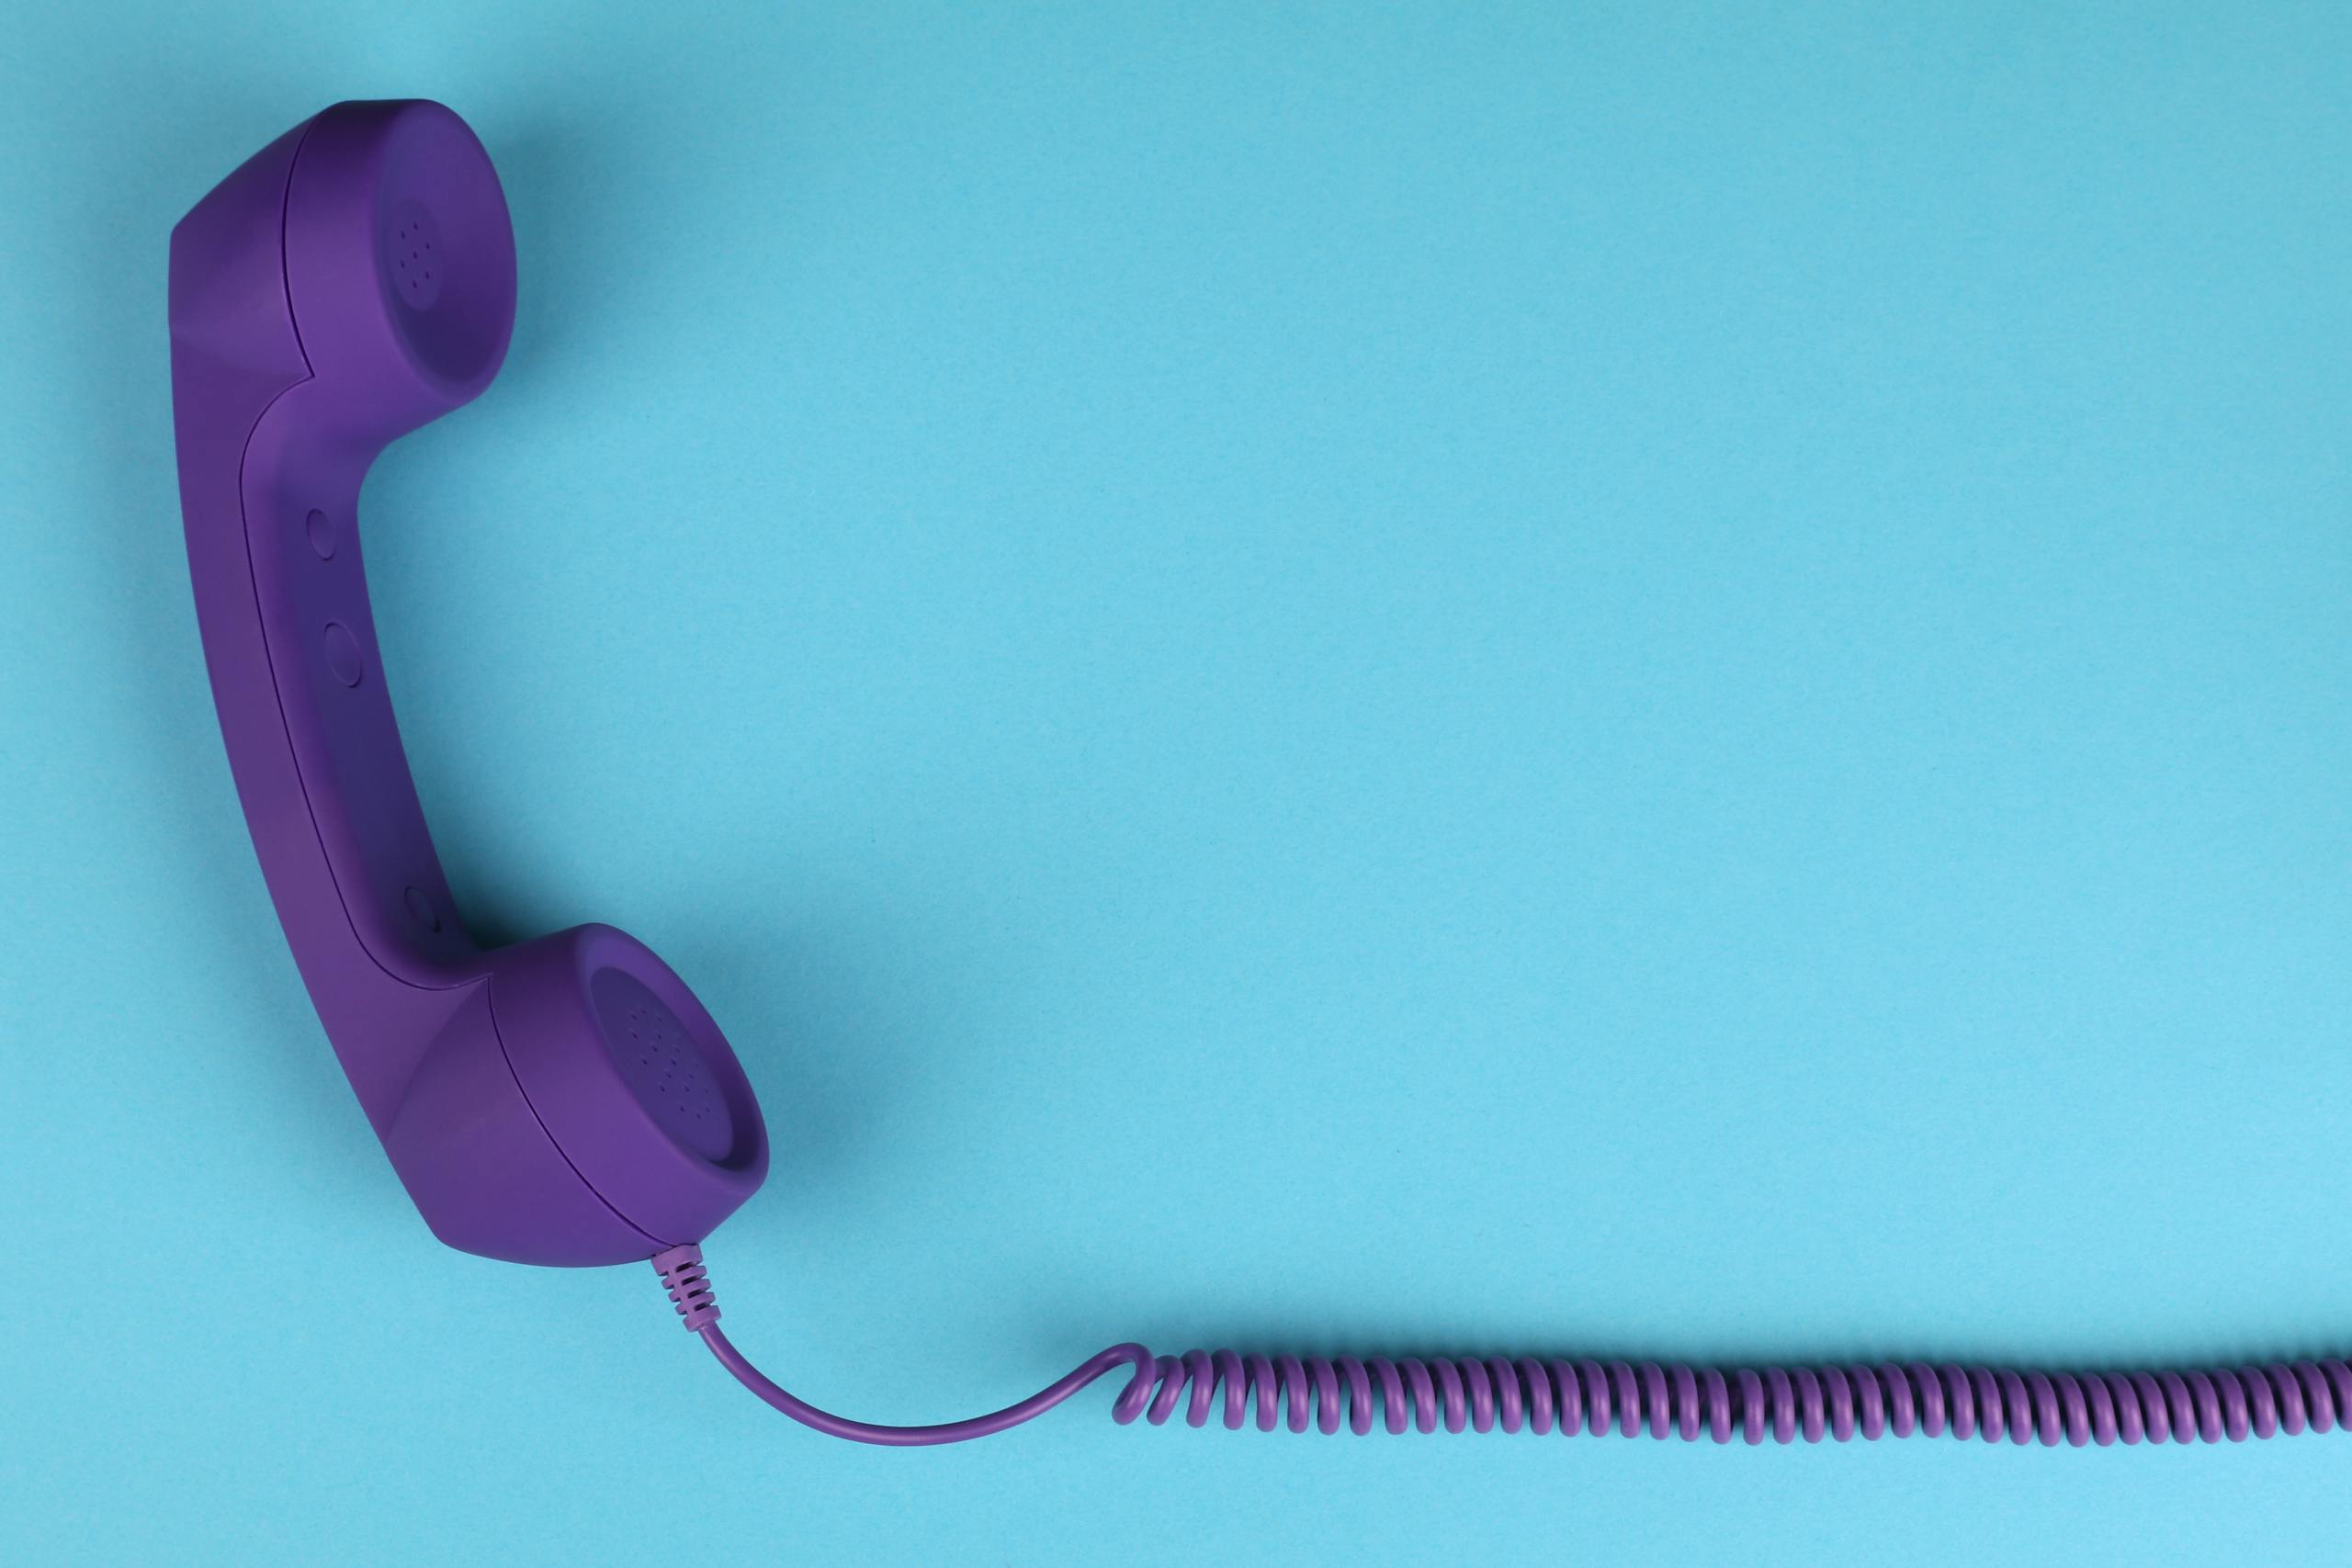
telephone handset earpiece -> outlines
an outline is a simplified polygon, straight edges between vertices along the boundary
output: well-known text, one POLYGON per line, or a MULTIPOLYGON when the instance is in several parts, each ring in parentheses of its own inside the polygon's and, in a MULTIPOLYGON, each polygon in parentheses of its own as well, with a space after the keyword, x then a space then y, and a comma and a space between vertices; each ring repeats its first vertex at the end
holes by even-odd
POLYGON ((333 1045, 404 1185, 434 1232, 453 1247, 514 1261, 580 1265, 635 1261, 703 1237, 760 1185, 768 1156, 757 1103, 726 1039, 682 981, 646 947, 608 926, 586 925, 504 949, 484 950, 469 937, 443 875, 406 766, 375 633, 363 568, 357 502, 366 470, 388 443, 478 396, 503 363, 514 317, 516 273, 508 210, 489 158, 466 123, 438 103, 339 103, 277 140, 217 186, 173 231, 170 269, 174 396, 184 515, 201 633, 233 773, 280 922, 333 1045))

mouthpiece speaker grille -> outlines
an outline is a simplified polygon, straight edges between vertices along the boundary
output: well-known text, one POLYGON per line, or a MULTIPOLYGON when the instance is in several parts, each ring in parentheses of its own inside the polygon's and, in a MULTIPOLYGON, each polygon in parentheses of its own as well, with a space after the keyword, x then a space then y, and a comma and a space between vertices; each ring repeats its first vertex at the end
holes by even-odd
POLYGON ((711 1070, 685 1027, 650 990, 628 973, 605 967, 591 977, 590 998, 607 1048, 623 1077, 662 1130, 675 1143, 714 1162, 725 1158, 733 1147, 734 1133, 730 1113, 711 1070))
POLYGON ((424 207, 413 202, 403 203, 392 217, 385 243, 386 260, 395 293, 403 303, 417 310, 429 310, 439 298, 447 260, 438 228, 424 207))

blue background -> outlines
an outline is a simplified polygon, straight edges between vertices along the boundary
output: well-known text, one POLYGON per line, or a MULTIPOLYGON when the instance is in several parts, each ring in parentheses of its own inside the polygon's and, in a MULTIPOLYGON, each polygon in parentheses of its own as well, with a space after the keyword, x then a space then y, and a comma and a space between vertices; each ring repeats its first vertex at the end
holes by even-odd
POLYGON ((647 1271, 527 1271, 441 1250, 410 1213, 317 1032, 251 858, 209 707, 177 532, 164 323, 165 232, 214 178, 334 97, 434 95, 468 115, 500 164, 522 249, 521 322, 493 392, 385 457, 366 495, 375 594, 412 761, 461 902, 496 937, 605 918, 660 948, 725 1021, 765 1100, 778 1149, 771 1182, 711 1249, 730 1329, 799 1393, 873 1419, 941 1419, 1024 1393, 1102 1344, 2120 1360, 2290 1356, 2352 1347, 2352 1178, 2341 1125, 2352 1077, 2352 492, 2346 11, 2328 6, 729 7, 287 3, 214 12, 165 3, 20 6, 0 61, 0 883, 10 916, 0 951, 0 1189, 17 1258, 0 1308, 0 1515, 24 1562, 1172 1562, 2342 1560, 2352 1441, 2051 1453, 1940 1443, 1753 1450, 1524 1437, 1352 1440, 1114 1427, 1104 1391, 1012 1438, 920 1455, 820 1442, 743 1396, 677 1328, 647 1271))

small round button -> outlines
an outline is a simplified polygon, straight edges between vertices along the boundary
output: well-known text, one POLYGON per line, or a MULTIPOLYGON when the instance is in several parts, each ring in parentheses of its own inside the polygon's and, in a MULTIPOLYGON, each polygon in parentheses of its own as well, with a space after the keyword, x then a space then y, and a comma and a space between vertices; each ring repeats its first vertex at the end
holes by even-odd
POLYGON ((339 682, 348 687, 356 687, 362 680, 363 667, 359 647, 354 635, 339 623, 329 622, 324 629, 322 639, 323 651, 328 670, 339 682))
POLYGON ((441 924, 440 918, 427 895, 412 885, 405 889, 403 898, 409 912, 418 924, 429 931, 439 931, 441 924))
POLYGON ((333 558, 336 545, 335 530, 332 520, 323 511, 313 509, 308 513, 305 522, 305 530, 308 540, 316 556, 322 560, 333 558))

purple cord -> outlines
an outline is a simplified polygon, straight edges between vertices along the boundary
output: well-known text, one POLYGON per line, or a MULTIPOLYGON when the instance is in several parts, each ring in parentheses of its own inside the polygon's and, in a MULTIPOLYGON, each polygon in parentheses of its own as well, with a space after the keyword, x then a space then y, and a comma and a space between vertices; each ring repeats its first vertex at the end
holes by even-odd
POLYGON ((1028 1398, 988 1415, 939 1425, 899 1427, 848 1420, 806 1404, 774 1382, 745 1359, 714 1323, 696 1331, 722 1365, 752 1392, 786 1416, 827 1435, 871 1444, 888 1446, 926 1446, 958 1442, 998 1433, 1027 1421, 1058 1404, 1116 1366, 1132 1363, 1148 1386, 1151 1355, 1143 1346, 1130 1343, 1106 1348, 1058 1381, 1028 1398))
POLYGON ((652 1260, 679 1314, 739 1382, 785 1415, 831 1436, 880 1445, 925 1447, 990 1435, 1035 1418, 1122 1364, 1134 1371, 1112 1407, 1115 1421, 1165 1424, 1182 1402, 1188 1425, 1203 1427, 1221 1404, 1223 1426, 1238 1430, 1253 1413, 1259 1430, 1489 1430, 1606 1434, 1749 1442, 1949 1436, 2024 1445, 2222 1441, 2331 1430, 2352 1416, 2352 1365, 2340 1359, 2188 1371, 2041 1372, 1971 1364, 1914 1362, 1724 1370, 1672 1364, 1528 1358, 1247 1357, 1225 1349, 1157 1358, 1138 1343, 1111 1346, 1032 1397, 986 1416, 934 1426, 894 1427, 846 1420, 804 1403, 752 1368, 716 1325, 718 1312, 695 1246, 671 1248, 652 1260))
POLYGON ((697 1247, 691 1244, 666 1250, 651 1260, 685 1325, 703 1339, 718 1361, 751 1392, 789 1417, 830 1436, 876 1445, 910 1447, 947 1444, 991 1435, 1023 1423, 1057 1405, 1114 1367, 1128 1363, 1136 1372, 1114 1410, 1142 1402, 1139 1389, 1148 1393, 1154 1359, 1144 1346, 1129 1343, 1106 1348, 1058 1381, 1028 1398, 988 1415, 938 1425, 899 1427, 849 1420, 808 1404, 773 1382, 747 1360, 716 1325, 719 1314, 697 1247))

